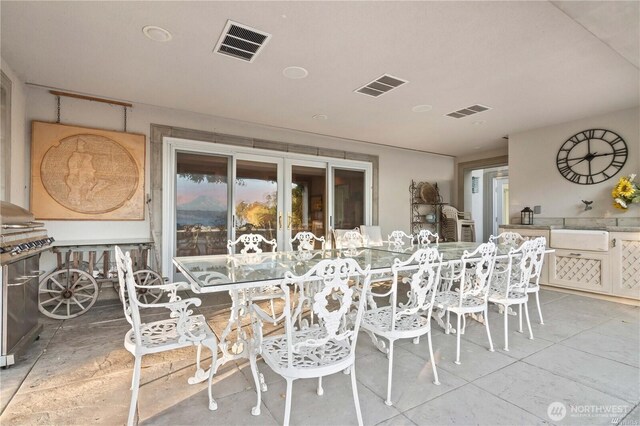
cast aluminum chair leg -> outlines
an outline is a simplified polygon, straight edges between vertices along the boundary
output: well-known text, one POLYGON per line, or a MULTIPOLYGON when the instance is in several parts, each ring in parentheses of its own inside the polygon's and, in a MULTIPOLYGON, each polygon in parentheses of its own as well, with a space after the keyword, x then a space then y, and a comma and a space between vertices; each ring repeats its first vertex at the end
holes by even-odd
POLYGON ((494 349, 491 336, 489 325, 488 314, 488 306, 484 313, 485 315, 485 326, 489 342, 490 347, 489 350, 494 353, 494 349))
POLYGON ((129 426, 133 426, 136 414, 138 396, 140 380, 142 356, 136 356, 134 366, 133 373, 132 388, 132 392, 130 404, 130 407, 127 424, 129 426))
POLYGON ((509 351, 508 344, 508 318, 507 307, 505 307, 504 318, 504 349, 505 351, 509 351))
POLYGON ((430 358, 434 375, 434 382, 432 382, 436 385, 440 385, 439 378, 437 372, 436 364, 433 351, 432 342, 431 332, 430 330, 427 334, 430 358))
POLYGON ((460 345, 461 325, 461 316, 464 314, 458 313, 457 316, 457 334, 456 339, 457 337, 456 355, 456 359, 455 364, 461 365, 460 358, 460 345))
POLYGON ((359 426, 363 426, 363 423, 357 388, 357 382, 355 372, 355 364, 351 366, 351 378, 353 395, 357 418, 359 426))
POLYGON ((522 315, 522 304, 520 304, 519 307, 519 314, 518 312, 519 320, 519 332, 522 333, 523 333, 523 328, 522 315))
POLYGON ((286 395, 285 410, 283 426, 289 426, 291 407, 292 389, 293 379, 287 377, 286 382, 287 382, 286 395))
POLYGON ((529 339, 532 340, 533 340, 532 328, 531 327, 529 315, 528 310, 528 303, 525 303, 525 312, 527 325, 529 332, 529 339))
POLYGON ((544 325, 541 309, 539 297, 539 290, 535 292, 536 297, 536 301, 538 313, 540 320, 540 324, 543 325, 544 325))
POLYGON ((322 377, 319 377, 318 379, 317 394, 318 396, 322 396, 324 393, 324 391, 322 385, 322 377))
POLYGON ((394 340, 389 340, 388 363, 388 380, 387 393, 387 397, 384 403, 389 406, 393 405, 391 398, 392 378, 393 362, 394 344, 394 340))

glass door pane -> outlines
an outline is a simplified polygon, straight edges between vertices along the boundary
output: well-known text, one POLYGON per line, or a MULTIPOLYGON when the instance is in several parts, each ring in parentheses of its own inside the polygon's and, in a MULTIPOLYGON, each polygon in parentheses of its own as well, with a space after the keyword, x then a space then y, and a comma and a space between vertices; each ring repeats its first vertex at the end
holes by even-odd
POLYGON ((176 156, 177 160, 176 177, 176 256, 188 256, 218 254, 226 253, 226 246, 228 238, 228 165, 229 157, 178 152, 176 156))
MULTIPOLYGON (((234 187, 235 219, 235 240, 241 235, 251 233, 263 235, 268 240, 274 239, 278 240, 278 248, 284 249, 278 230, 283 228, 283 218, 280 209, 278 185, 278 163, 243 160, 238 159, 236 163, 236 175, 234 187)), ((263 244, 262 251, 271 251, 271 247, 263 244)))
POLYGON ((365 223, 365 171, 333 168, 333 218, 332 223, 334 229, 352 229, 365 223))
MULTIPOLYGON (((291 166, 290 192, 291 198, 290 203, 287 203, 290 210, 287 215, 287 223, 288 239, 294 237, 298 232, 305 231, 311 232, 318 237, 325 236, 326 224, 326 163, 321 166, 315 167, 296 165, 291 166)), ((316 242, 315 249, 321 249, 322 247, 320 243, 316 242)), ((292 248, 297 250, 297 242, 292 248)))

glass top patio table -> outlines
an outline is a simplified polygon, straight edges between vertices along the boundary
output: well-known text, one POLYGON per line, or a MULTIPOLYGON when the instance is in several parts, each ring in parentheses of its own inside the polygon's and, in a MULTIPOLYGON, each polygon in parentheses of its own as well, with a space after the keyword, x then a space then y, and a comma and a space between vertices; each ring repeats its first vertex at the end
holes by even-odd
MULTIPOLYGON (((198 292, 214 292, 268 285, 277 285, 285 277, 285 273, 289 271, 297 275, 302 275, 323 259, 354 258, 363 269, 371 264, 371 271, 377 273, 390 271, 395 259, 406 261, 420 247, 414 246, 401 251, 391 246, 381 246, 373 248, 318 250, 306 252, 290 251, 227 255, 177 257, 173 259, 174 264, 185 276, 190 283, 198 292)), ((443 262, 458 261, 465 250, 473 251, 480 243, 457 243, 442 243, 438 248, 443 255, 443 262)))

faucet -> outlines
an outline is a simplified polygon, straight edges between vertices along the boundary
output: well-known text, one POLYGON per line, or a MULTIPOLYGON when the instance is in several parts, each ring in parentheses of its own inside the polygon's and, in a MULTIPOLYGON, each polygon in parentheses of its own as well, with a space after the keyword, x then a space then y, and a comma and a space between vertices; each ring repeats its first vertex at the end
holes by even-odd
POLYGON ((581 200, 585 205, 584 207, 584 211, 587 211, 592 209, 591 203, 592 205, 593 201, 581 200))

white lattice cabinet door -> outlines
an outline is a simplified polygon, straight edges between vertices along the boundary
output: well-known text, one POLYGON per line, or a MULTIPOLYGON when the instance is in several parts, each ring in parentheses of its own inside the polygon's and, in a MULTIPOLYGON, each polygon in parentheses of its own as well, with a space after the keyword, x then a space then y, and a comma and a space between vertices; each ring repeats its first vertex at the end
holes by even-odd
POLYGON ((640 232, 618 232, 614 233, 610 233, 610 244, 612 288, 612 294, 619 296, 628 297, 636 299, 640 299, 640 232))
POLYGON ((549 256, 549 284, 554 285, 601 293, 610 294, 612 290, 610 275, 610 260, 609 253, 556 249, 556 251, 549 256))

